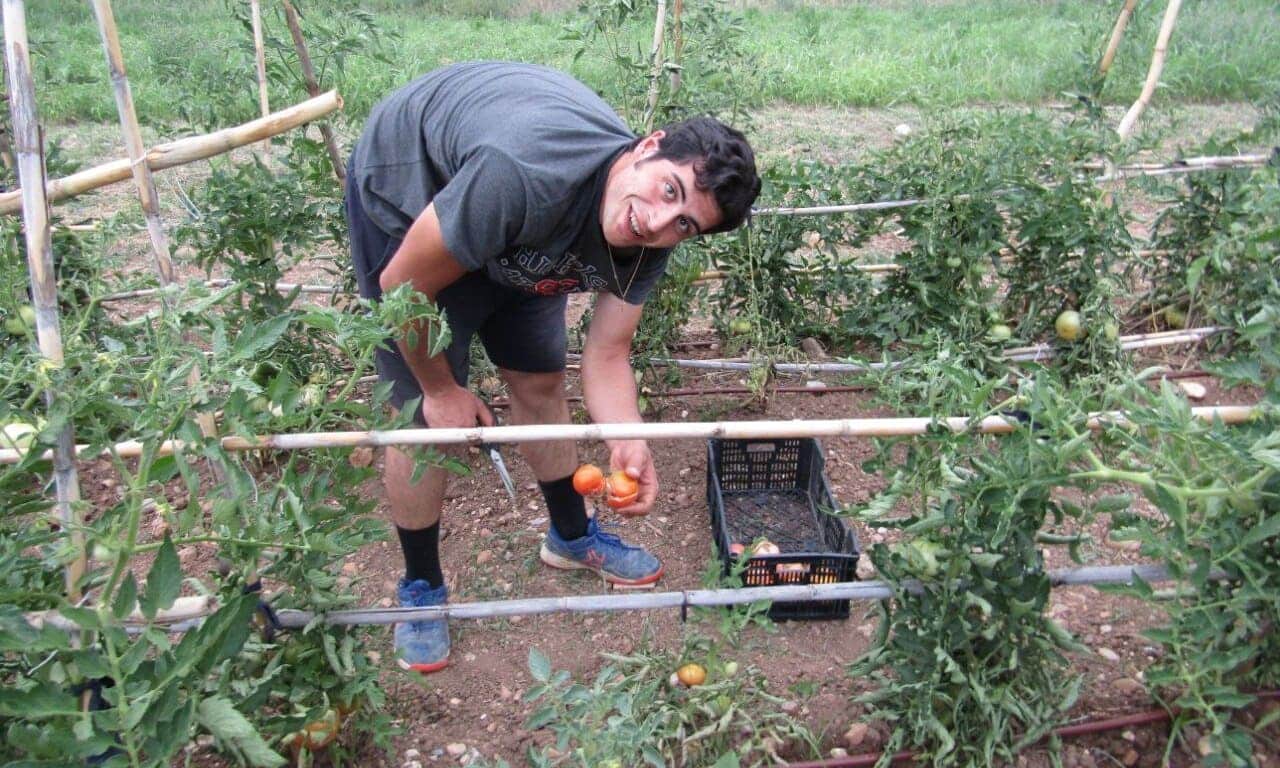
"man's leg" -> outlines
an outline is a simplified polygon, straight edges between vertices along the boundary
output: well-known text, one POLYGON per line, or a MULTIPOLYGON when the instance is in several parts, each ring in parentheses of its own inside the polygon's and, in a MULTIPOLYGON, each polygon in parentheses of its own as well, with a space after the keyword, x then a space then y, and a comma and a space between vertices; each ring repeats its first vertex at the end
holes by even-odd
MULTIPOLYGON (((552 526, 539 556, 548 565, 564 569, 586 569, 594 571, 614 586, 649 588, 661 577, 663 569, 659 561, 642 548, 629 545, 616 536, 600 531, 596 522, 586 516, 584 500, 572 488, 572 476, 578 462, 576 444, 571 441, 538 441, 520 444, 521 453, 534 471, 548 506, 552 526)), ((561 424, 570 422, 570 413, 564 396, 564 372, 544 373, 524 373, 500 368, 500 373, 511 393, 511 424, 561 424)))
MULTIPOLYGON (((410 454, 398 448, 388 447, 384 461, 383 481, 405 563, 405 573, 398 586, 397 593, 401 607, 420 607, 445 604, 448 596, 440 563, 439 546, 439 524, 449 472, 438 467, 428 466, 417 484, 412 482, 415 460, 410 454)), ((447 665, 450 645, 446 620, 401 622, 395 626, 395 647, 399 665, 404 669, 427 673, 438 671, 447 665)))
MULTIPOLYGON (((564 539, 577 539, 587 534, 588 524, 584 500, 572 487, 572 475, 578 464, 576 445, 573 441, 538 441, 518 444, 518 449, 533 470, 547 504, 551 525, 564 539)), ((510 423, 519 425, 532 424, 567 424, 571 420, 564 392, 564 372, 531 373, 499 368, 499 372, 510 393, 511 410, 510 423)))

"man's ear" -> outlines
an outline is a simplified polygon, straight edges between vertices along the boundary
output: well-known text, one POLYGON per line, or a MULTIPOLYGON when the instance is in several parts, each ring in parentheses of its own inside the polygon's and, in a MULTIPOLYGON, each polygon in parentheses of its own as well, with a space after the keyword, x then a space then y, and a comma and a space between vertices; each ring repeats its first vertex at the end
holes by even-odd
POLYGON ((660 147, 660 140, 666 136, 665 132, 660 129, 654 131, 643 138, 637 148, 642 156, 647 156, 657 152, 660 147))

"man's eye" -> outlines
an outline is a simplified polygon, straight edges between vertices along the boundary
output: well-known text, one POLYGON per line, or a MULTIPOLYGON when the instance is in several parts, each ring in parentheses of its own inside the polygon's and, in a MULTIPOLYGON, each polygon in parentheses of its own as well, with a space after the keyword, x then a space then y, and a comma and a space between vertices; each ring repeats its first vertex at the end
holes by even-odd
POLYGON ((691 230, 691 225, 688 219, 684 217, 680 217, 678 220, 678 226, 682 232, 687 232, 691 230))
POLYGON ((669 183, 664 183, 664 193, 670 197, 674 197, 675 191, 674 187, 669 183))

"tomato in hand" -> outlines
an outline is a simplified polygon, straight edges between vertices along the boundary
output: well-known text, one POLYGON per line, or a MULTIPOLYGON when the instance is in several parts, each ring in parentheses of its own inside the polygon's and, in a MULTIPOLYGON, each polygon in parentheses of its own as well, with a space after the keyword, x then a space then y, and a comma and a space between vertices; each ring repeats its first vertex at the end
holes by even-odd
POLYGON ((616 509, 631 505, 636 499, 638 495, 638 483, 622 470, 615 470, 609 477, 606 485, 608 494, 606 501, 609 506, 616 509))
POLYGON ((602 493, 605 487, 605 482, 603 474, 599 467, 593 464, 583 464, 574 473, 572 482, 576 492, 584 496, 593 496, 602 493))

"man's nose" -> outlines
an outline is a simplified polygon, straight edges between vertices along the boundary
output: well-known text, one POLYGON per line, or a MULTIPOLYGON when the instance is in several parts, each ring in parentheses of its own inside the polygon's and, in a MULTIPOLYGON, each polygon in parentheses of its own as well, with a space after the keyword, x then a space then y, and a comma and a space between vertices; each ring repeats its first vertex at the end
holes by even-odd
POLYGON ((678 206, 671 204, 665 204, 652 209, 649 222, 651 231, 656 233, 664 231, 681 214, 678 206))

